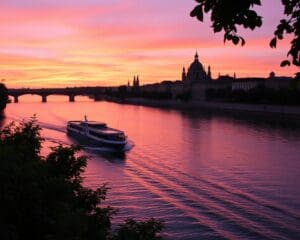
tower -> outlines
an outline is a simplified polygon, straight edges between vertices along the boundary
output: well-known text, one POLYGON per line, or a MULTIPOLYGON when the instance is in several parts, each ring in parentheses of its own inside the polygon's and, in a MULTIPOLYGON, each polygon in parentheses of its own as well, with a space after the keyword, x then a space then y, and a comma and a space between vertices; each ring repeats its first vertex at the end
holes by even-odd
POLYGON ((136 87, 139 87, 139 76, 137 74, 136 83, 136 87))
POLYGON ((199 61, 199 58, 197 50, 196 51, 195 56, 195 60, 199 61))
POLYGON ((207 74, 209 79, 211 80, 212 78, 211 72, 211 68, 209 64, 208 69, 208 73, 207 74))
POLYGON ((186 81, 186 74, 185 67, 183 67, 182 76, 182 80, 183 82, 186 81))

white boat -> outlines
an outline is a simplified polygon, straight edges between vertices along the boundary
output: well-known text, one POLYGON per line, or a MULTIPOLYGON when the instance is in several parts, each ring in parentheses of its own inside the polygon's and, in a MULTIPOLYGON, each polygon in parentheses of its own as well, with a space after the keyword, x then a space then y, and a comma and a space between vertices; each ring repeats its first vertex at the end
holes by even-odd
POLYGON ((67 134, 75 138, 80 141, 84 142, 90 146, 97 147, 102 147, 110 149, 114 151, 125 151, 127 142, 127 137, 124 132, 119 130, 108 127, 105 123, 93 121, 88 121, 86 117, 84 121, 68 121, 67 128, 67 134))

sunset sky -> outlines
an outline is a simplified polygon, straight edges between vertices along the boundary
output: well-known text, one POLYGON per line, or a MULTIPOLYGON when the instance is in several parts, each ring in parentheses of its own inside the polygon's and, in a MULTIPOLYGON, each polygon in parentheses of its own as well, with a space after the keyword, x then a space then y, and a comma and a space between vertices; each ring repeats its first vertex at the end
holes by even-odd
POLYGON ((182 67, 188 67, 197 48, 200 60, 206 68, 211 65, 213 77, 217 77, 219 73, 232 75, 236 71, 237 77, 256 76, 266 77, 271 71, 275 71, 277 75, 285 75, 292 76, 297 69, 295 67, 279 68, 280 61, 285 58, 289 44, 288 40, 280 42, 277 49, 270 49, 268 45, 276 25, 281 17, 282 11, 281 1, 267 0, 263 1, 263 6, 257 9, 264 15, 264 24, 262 28, 254 32, 242 30, 247 42, 245 47, 234 46, 230 43, 223 44, 223 34, 214 34, 210 26, 209 17, 206 16, 204 25, 188 15, 197 3, 192 0, 54 0, 0 0, 0 58, 1 74, 0 79, 4 79, 7 87, 46 87, 118 85, 127 83, 134 75, 138 74, 142 84, 169 80, 180 79, 182 67))

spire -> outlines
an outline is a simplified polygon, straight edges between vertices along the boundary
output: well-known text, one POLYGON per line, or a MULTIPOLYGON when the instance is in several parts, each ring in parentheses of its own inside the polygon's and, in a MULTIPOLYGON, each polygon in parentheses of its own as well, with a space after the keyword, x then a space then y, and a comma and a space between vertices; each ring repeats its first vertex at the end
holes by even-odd
POLYGON ((198 60, 199 58, 197 50, 196 51, 195 56, 195 60, 198 60))
POLYGON ((139 86, 139 76, 137 74, 136 85, 138 88, 139 86))
POLYGON ((207 73, 209 78, 211 79, 212 77, 210 64, 208 67, 208 73, 207 73))
POLYGON ((183 67, 182 76, 182 81, 185 81, 186 79, 186 74, 185 67, 183 67))
POLYGON ((234 71, 234 79, 236 79, 236 73, 234 71))

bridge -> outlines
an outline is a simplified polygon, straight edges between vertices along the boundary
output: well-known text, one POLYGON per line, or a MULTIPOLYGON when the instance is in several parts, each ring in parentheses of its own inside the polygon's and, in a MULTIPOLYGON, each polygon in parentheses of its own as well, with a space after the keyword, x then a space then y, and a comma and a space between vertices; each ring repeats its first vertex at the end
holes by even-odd
POLYGON ((48 88, 32 89, 28 88, 16 89, 8 89, 8 95, 13 97, 15 103, 19 103, 19 98, 20 96, 29 94, 33 95, 37 95, 41 96, 42 102, 47 102, 47 97, 50 95, 64 95, 69 97, 69 102, 75 102, 75 97, 78 96, 88 96, 94 99, 95 101, 100 100, 103 98, 104 93, 107 88, 103 87, 76 87, 72 88, 48 88))

